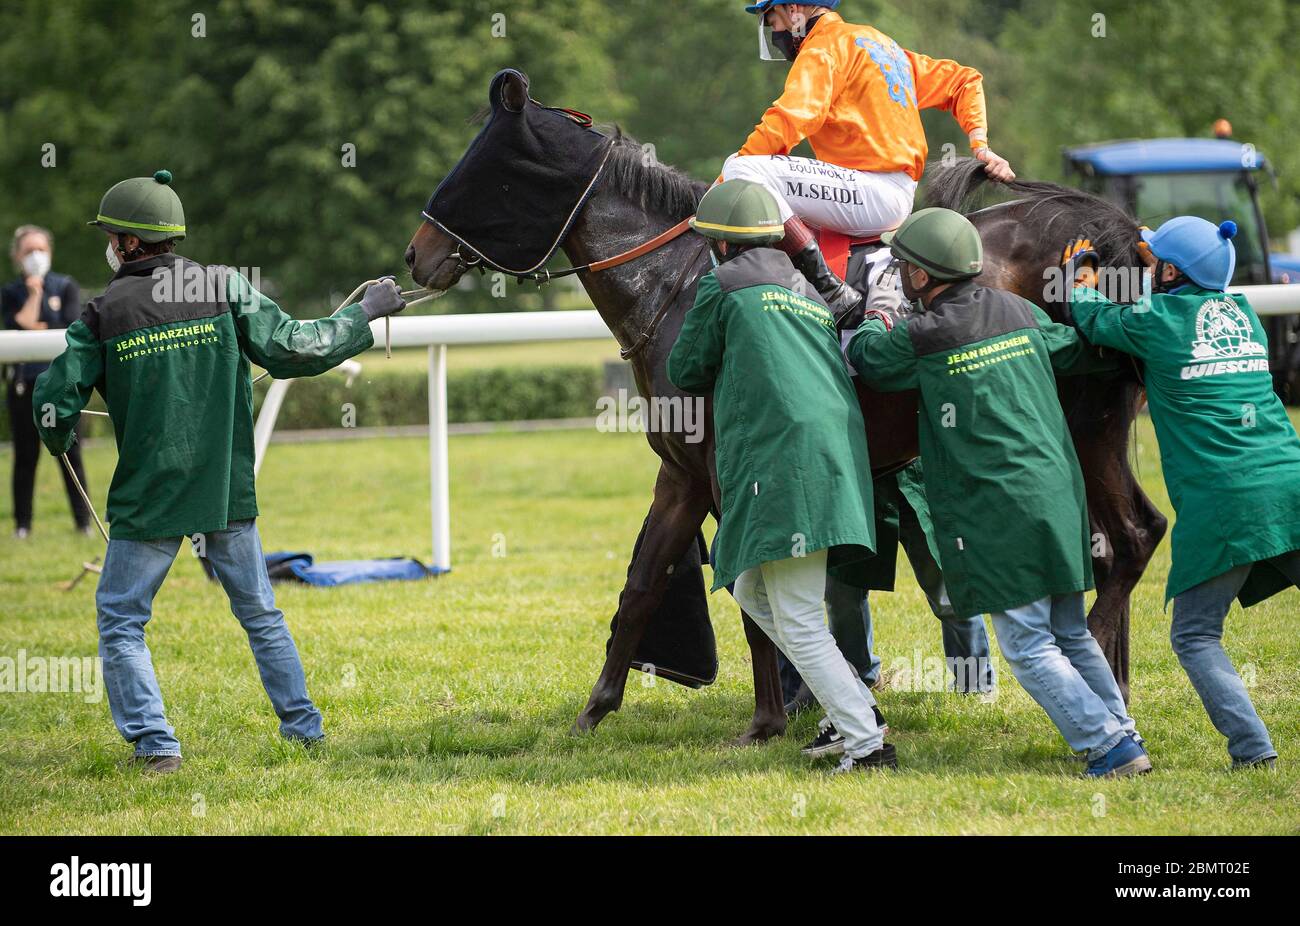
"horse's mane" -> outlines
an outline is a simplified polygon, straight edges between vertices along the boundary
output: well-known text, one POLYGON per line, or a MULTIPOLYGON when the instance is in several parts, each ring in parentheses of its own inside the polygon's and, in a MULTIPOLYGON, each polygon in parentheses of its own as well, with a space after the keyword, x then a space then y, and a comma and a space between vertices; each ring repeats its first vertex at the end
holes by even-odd
POLYGON ((1075 189, 1048 182, 1016 180, 1006 184, 988 185, 982 162, 969 158, 959 158, 954 161, 931 164, 927 169, 926 205, 947 208, 969 214, 984 188, 1005 189, 1025 196, 1014 203, 1029 203, 1024 219, 1045 210, 1041 226, 1045 233, 1062 238, 1062 245, 1069 238, 1081 235, 1091 239, 1105 266, 1130 267, 1139 265, 1137 221, 1127 210, 1103 198, 1075 189))
POLYGON ((681 220, 694 214, 699 201, 710 184, 694 180, 676 168, 658 161, 653 153, 653 149, 646 148, 616 125, 602 127, 602 131, 612 139, 613 147, 605 167, 603 182, 609 184, 612 189, 636 203, 645 211, 660 213, 673 220, 681 220))

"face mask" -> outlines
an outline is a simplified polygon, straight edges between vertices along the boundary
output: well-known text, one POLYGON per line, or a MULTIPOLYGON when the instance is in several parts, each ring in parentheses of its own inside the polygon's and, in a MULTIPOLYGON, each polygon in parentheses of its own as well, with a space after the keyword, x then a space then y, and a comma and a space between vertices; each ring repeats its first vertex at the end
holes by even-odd
POLYGON ((51 266, 51 257, 49 252, 44 250, 34 250, 25 256, 22 261, 23 272, 28 276, 36 276, 44 278, 51 266))
POLYGON ((111 242, 107 245, 106 256, 106 260, 111 270, 115 273, 121 268, 121 262, 111 242))
POLYGON ((773 31, 771 35, 771 43, 783 56, 788 61, 794 61, 797 54, 797 45, 791 31, 773 31))
POLYGON ((900 266, 898 272, 901 285, 900 286, 904 296, 909 302, 914 312, 920 312, 924 310, 923 303, 921 299, 920 291, 916 288, 910 271, 904 272, 900 266))

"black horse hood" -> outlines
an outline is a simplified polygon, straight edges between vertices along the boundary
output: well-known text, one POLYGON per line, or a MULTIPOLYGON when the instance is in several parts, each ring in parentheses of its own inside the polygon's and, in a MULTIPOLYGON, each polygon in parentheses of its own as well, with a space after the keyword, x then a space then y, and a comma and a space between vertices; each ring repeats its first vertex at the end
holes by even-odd
POLYGON ((591 128, 591 117, 575 111, 541 105, 527 95, 527 76, 510 68, 495 74, 489 89, 490 116, 461 159, 434 192, 424 210, 424 217, 481 257, 487 266, 513 274, 526 274, 538 270, 558 248, 591 193, 612 148, 612 140, 591 128), (507 99, 507 88, 518 91, 522 83, 523 103, 515 109, 507 99))

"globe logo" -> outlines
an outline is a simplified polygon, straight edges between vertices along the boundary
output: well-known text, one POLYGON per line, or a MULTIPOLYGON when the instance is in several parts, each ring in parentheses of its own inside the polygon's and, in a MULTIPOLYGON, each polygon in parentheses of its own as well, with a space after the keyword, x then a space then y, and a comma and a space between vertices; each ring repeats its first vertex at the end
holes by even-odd
POLYGON ((1196 340, 1192 347, 1193 357, 1199 360, 1214 358, 1229 358, 1264 355, 1267 349, 1252 340, 1252 326, 1249 318, 1231 297, 1208 299, 1199 309, 1196 320, 1196 340))

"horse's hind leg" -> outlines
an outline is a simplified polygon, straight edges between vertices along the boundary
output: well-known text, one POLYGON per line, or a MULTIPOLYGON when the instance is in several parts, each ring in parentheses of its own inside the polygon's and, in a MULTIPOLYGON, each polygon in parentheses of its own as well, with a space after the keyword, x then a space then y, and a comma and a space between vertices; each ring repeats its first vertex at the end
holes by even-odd
POLYGON ((616 617, 616 627, 602 670, 585 707, 575 722, 573 732, 592 731, 606 715, 620 707, 631 662, 650 619, 662 600, 669 583, 670 569, 678 563, 697 533, 710 508, 711 494, 709 487, 693 485, 685 474, 664 464, 660 470, 640 547, 633 560, 616 617))
POLYGON ((1075 402, 1071 417, 1078 453, 1085 480, 1093 532, 1094 569, 1097 582, 1097 598, 1088 616, 1089 629, 1101 647, 1125 697, 1129 699, 1129 637, 1130 597, 1167 528, 1167 521, 1142 491, 1130 466, 1127 456, 1129 427, 1142 401, 1141 390, 1135 383, 1118 390, 1113 383, 1088 382, 1075 402))

